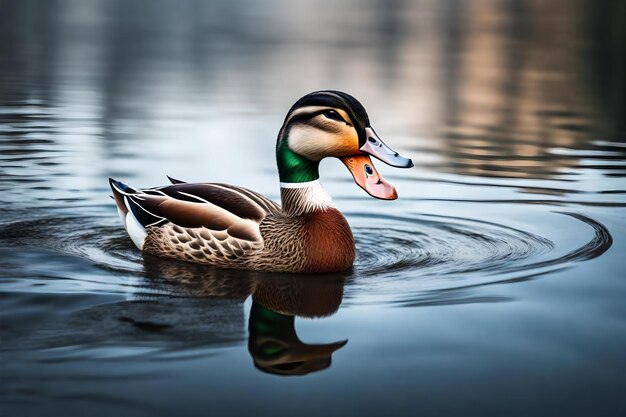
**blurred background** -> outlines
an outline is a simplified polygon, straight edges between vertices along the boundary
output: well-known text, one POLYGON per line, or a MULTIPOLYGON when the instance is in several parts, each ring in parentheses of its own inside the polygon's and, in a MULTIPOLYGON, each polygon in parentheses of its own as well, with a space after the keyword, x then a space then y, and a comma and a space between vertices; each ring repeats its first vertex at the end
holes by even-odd
MULTIPOLYGON (((420 165, 457 173, 546 179, 581 163, 568 155, 552 155, 549 148, 590 148, 590 138, 611 137, 625 129, 624 5, 622 1, 369 1, 314 2, 180 1, 11 1, 3 0, 0 20, 2 101, 6 103, 26 102, 45 108, 63 108, 63 117, 84 127, 87 118, 93 135, 105 139, 114 152, 118 142, 148 140, 153 131, 171 137, 193 137, 198 146, 210 136, 220 134, 222 141, 247 140, 262 116, 273 117, 272 124, 248 145, 250 151, 268 151, 289 105, 308 91, 330 88, 348 91, 364 102, 378 128, 390 136, 408 135, 424 139, 417 148, 426 160, 420 165)), ((182 158, 192 155, 174 144, 158 143, 182 158)), ((211 164, 221 157, 214 153, 193 162, 211 164)))
POLYGON ((203 414, 344 415, 619 415, 625 413, 626 285, 623 279, 626 223, 626 2, 622 0, 347 0, 343 1, 213 0, 0 0, 0 389, 0 415, 192 415, 203 414), (342 89, 361 100, 382 140, 416 162, 412 171, 376 166, 398 189, 400 199, 391 203, 373 200, 357 188, 339 161, 322 161, 321 180, 354 229, 358 253, 354 269, 338 276, 310 278, 214 270, 141 256, 125 234, 109 196, 108 176, 142 187, 166 184, 166 174, 188 181, 224 182, 245 186, 279 200, 274 154, 276 136, 289 107, 302 95, 318 89, 342 89))

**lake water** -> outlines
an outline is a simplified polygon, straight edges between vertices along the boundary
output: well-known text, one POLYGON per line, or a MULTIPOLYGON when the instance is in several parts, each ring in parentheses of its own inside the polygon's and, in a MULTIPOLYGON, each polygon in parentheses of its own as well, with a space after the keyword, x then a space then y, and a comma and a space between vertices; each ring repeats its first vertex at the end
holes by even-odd
POLYGON ((626 7, 623 1, 409 1, 395 0, 291 2, 215 1, 4 1, 0 1, 0 402, 1 416, 341 415, 345 416, 486 415, 624 415, 626 411, 626 81, 626 7), (322 162, 321 180, 354 229, 358 252, 354 269, 338 275, 298 276, 229 271, 142 256, 127 237, 109 195, 108 176, 142 187, 166 184, 166 174, 188 181, 225 182, 252 188, 278 201, 279 192, 273 144, 288 107, 306 92, 329 88, 347 91, 362 100, 378 133, 389 145, 416 162, 412 170, 399 170, 377 163, 378 170, 398 188, 398 201, 377 201, 360 190, 337 159, 322 162))

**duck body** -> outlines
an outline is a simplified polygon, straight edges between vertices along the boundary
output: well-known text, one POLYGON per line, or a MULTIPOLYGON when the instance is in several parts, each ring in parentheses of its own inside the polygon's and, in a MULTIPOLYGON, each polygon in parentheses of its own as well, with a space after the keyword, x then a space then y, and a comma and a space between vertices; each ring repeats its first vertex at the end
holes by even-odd
POLYGON ((172 185, 143 189, 137 189, 113 179, 109 180, 118 212, 129 235, 139 249, 152 255, 227 268, 276 272, 319 273, 343 271, 351 267, 355 258, 355 242, 349 224, 320 184, 318 171, 319 161, 326 156, 339 157, 349 169, 358 185, 376 198, 393 199, 397 197, 395 189, 377 174, 368 155, 373 155, 390 164, 405 167, 412 166, 412 162, 387 148, 371 129, 364 108, 351 96, 337 91, 321 91, 304 96, 291 108, 279 133, 276 149, 281 189, 282 206, 252 190, 227 184, 209 183, 187 183, 169 178, 172 185), (378 148, 372 148, 373 141, 380 141, 378 148))
POLYGON ((152 255, 229 268, 276 272, 320 273, 346 270, 353 264, 355 256, 355 243, 349 224, 341 212, 334 207, 329 197, 320 204, 319 194, 324 192, 319 184, 311 184, 316 189, 316 204, 310 204, 311 190, 306 188, 282 189, 283 199, 292 202, 285 211, 272 201, 253 191, 241 187, 212 183, 189 184, 177 181, 172 185, 141 190, 134 189, 118 181, 110 179, 111 187, 122 219, 134 243, 143 251, 152 255))

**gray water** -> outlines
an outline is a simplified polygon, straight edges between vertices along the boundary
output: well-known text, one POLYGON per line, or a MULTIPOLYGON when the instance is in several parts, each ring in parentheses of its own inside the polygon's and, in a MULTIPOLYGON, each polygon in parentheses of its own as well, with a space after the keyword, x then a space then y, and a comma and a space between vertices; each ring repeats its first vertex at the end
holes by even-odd
POLYGON ((1 1, 0 6, 0 410, 1 416, 342 415, 580 415, 609 416, 626 414, 626 259, 625 4, 621 1, 409 1, 395 0, 290 2, 268 1, 1 1), (142 187, 166 184, 166 174, 188 181, 225 182, 252 188, 278 201, 278 181, 274 159, 274 140, 288 107, 305 92, 330 88, 346 91, 362 100, 380 137, 416 163, 410 171, 376 164, 381 173, 398 187, 398 201, 376 201, 361 191, 336 159, 322 162, 321 180, 352 226, 359 251, 354 269, 338 275, 296 276, 220 270, 141 255, 124 232, 109 195, 108 176, 142 187))

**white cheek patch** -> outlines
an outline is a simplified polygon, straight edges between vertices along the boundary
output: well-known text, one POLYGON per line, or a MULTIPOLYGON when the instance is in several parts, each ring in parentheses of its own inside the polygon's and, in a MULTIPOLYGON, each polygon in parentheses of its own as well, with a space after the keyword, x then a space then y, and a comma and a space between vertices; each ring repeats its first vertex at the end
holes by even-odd
POLYGON ((319 161, 328 153, 328 146, 334 139, 333 135, 306 125, 296 125, 289 130, 288 143, 289 148, 300 155, 314 161, 319 161))
POLYGON ((353 128, 343 124, 338 132, 331 132, 322 130, 306 124, 293 126, 289 131, 288 138, 288 145, 291 150, 313 161, 318 161, 328 156, 341 156, 347 154, 353 147, 356 154, 358 151, 358 139, 353 128), (353 146, 350 144, 354 142, 353 146))

